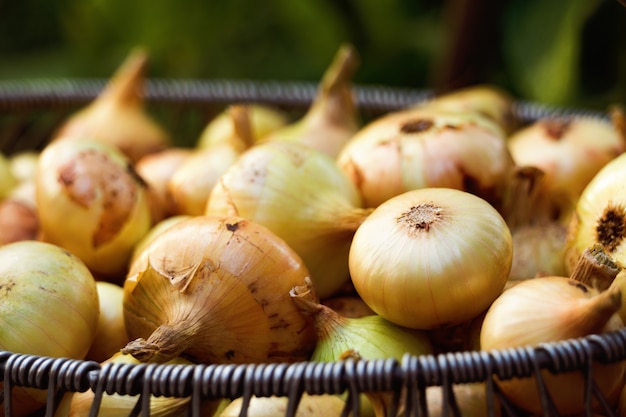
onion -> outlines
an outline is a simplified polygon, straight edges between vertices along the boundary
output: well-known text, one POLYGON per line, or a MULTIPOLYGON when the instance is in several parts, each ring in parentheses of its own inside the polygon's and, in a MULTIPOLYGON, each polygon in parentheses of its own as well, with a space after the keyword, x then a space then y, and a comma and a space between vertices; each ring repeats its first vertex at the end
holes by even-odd
MULTIPOLYGON (((448 403, 448 410, 454 416, 453 407, 458 407, 460 415, 467 417, 481 417, 490 416, 489 411, 493 411, 493 417, 498 417, 502 415, 501 407, 497 397, 493 395, 493 403, 490 408, 486 392, 486 382, 474 382, 476 383, 454 384, 451 387, 454 397, 455 404, 448 403)), ((443 416, 446 403, 446 398, 444 394, 445 387, 437 386, 428 386, 426 389, 426 403, 428 408, 428 412, 427 416, 443 416)))
MULTIPOLYGON (((287 415, 287 411, 289 404, 289 398, 276 396, 266 397, 260 397, 252 396, 247 404, 242 397, 236 398, 222 410, 218 417, 239 417, 243 415, 250 417, 283 417, 287 415), (245 404, 245 410, 241 409, 245 404)), ((293 416, 296 417, 315 417, 319 416, 330 417, 340 417, 345 406, 345 401, 338 396, 326 394, 314 395, 303 393, 293 416)))
MULTIPOLYGON (((115 393, 111 394, 104 392, 96 414, 101 417, 126 417, 133 414, 134 408, 141 399, 138 395, 122 395, 115 393)), ((91 416, 91 410, 95 395, 94 391, 89 390, 84 392, 67 393, 62 400, 55 417, 86 417, 91 416)), ((190 397, 168 397, 151 395, 150 400, 150 406, 149 415, 155 417, 185 417, 189 410, 190 397)), ((140 364, 137 360, 130 355, 116 353, 100 363, 104 366, 110 363, 117 364, 140 364)), ((217 409, 219 401, 215 400, 205 400, 201 406, 202 415, 211 416, 217 409)), ((175 358, 165 364, 168 366, 177 367, 191 366, 193 363, 183 358, 175 358)))
POLYGON ((305 115, 298 120, 268 134, 262 141, 294 141, 311 147, 325 153, 334 158, 357 131, 360 125, 352 87, 352 78, 360 61, 357 53, 352 44, 344 44, 338 50, 331 64, 324 73, 315 97, 305 115))
MULTIPOLYGON (((81 260, 67 251, 55 245, 37 241, 21 241, 0 246, 0 306, 0 350, 4 351, 44 356, 83 359, 94 339, 99 312, 99 303, 95 279, 81 260)), ((46 391, 15 386, 13 392, 13 416, 24 416, 43 406, 46 401, 46 391)))
POLYGON ((40 231, 40 224, 34 199, 34 181, 26 181, 15 186, 7 197, 0 201, 0 245, 8 243, 26 240, 34 240, 38 238, 40 231))
MULTIPOLYGON (((624 324, 617 313, 621 303, 620 289, 600 292, 576 279, 567 277, 549 276, 523 281, 505 291, 496 299, 488 310, 482 325, 480 338, 481 348, 485 351, 538 345, 544 343, 557 342, 621 329, 624 324)), ((545 370, 541 375, 560 415, 570 415, 584 412, 584 374, 578 371, 555 374, 545 370)), ((515 405, 535 415, 540 415, 542 410, 535 378, 531 377, 497 381, 501 390, 515 405)), ((593 378, 603 395, 610 403, 615 403, 617 394, 623 385, 624 377, 624 362, 609 364, 593 363, 593 378)))
POLYGON ((38 157, 40 152, 32 150, 21 151, 10 156, 9 159, 10 168, 14 178, 19 182, 29 181, 34 179, 36 171, 38 157))
POLYGON ((135 169, 137 173, 146 183, 152 222, 154 224, 176 213, 174 202, 168 188, 168 183, 178 167, 187 159, 192 155, 193 151, 187 148, 174 147, 170 147, 162 151, 149 154, 141 158, 135 165, 135 169))
MULTIPOLYGON (((253 138, 257 141, 261 141, 266 135, 286 125, 289 120, 287 113, 268 105, 256 103, 242 103, 248 110, 253 138)), ((234 133, 234 126, 232 121, 231 106, 227 108, 209 121, 201 133, 196 144, 196 148, 202 149, 216 145, 220 143, 230 141, 234 133)))
POLYGON ((512 260, 512 241, 509 229, 501 215, 486 201, 470 193, 449 188, 425 188, 406 192, 390 199, 376 208, 355 232, 349 255, 349 269, 354 287, 365 302, 378 314, 390 321, 403 326, 420 329, 427 329, 461 323, 477 316, 487 308, 503 289, 508 276, 512 260))
POLYGON ((601 168, 585 188, 577 201, 574 213, 568 225, 568 232, 564 252, 566 270, 570 273, 576 265, 581 255, 585 249, 599 243, 611 258, 617 262, 626 265, 626 211, 626 154, 621 154, 601 168))
POLYGON ((392 197, 414 189, 437 187, 452 188, 470 192, 483 198, 498 208, 513 167, 513 162, 508 150, 504 133, 501 128, 490 119, 477 113, 458 113, 424 107, 415 109, 390 112, 373 120, 359 130, 345 146, 337 157, 339 165, 358 187, 366 207, 375 207, 392 197))
POLYGON ((129 264, 132 264, 158 235, 172 226, 181 221, 194 217, 189 215, 175 215, 166 218, 155 224, 148 231, 134 247, 129 264))
POLYGON ((311 315, 314 319, 318 334, 318 340, 315 348, 311 356, 312 361, 330 362, 340 360, 346 351, 356 351, 362 359, 379 359, 394 358, 400 361, 407 352, 413 355, 433 354, 433 348, 428 336, 425 332, 400 326, 390 322, 377 314, 354 318, 345 317, 328 307, 320 303, 315 294, 311 282, 307 279, 305 285, 294 287, 290 293, 295 303, 303 314, 311 315))
POLYGON ((509 137, 508 144, 512 157, 517 165, 534 166, 542 170, 545 175, 540 200, 543 204, 542 210, 554 218, 567 222, 580 195, 589 182, 604 165, 626 150, 626 139, 612 123, 592 117, 561 118, 557 117, 544 117, 515 132, 509 137))
POLYGON ((252 131, 249 113, 245 106, 231 105, 228 110, 233 126, 232 136, 213 146, 195 150, 190 157, 179 166, 173 174, 167 185, 174 204, 174 210, 176 214, 197 215, 203 215, 212 189, 222 176, 247 148, 252 146, 255 141, 252 131))
POLYGON ((513 98, 507 91, 494 85, 482 84, 461 88, 438 95, 433 98, 415 106, 416 108, 425 107, 461 113, 478 113, 491 119, 501 127, 507 135, 512 132, 518 127, 519 122, 513 113, 513 98))
POLYGON ((97 324, 95 337, 88 352, 85 357, 86 360, 92 360, 98 362, 103 362, 119 352, 129 341, 125 328, 123 312, 123 299, 124 293, 123 289, 120 285, 104 281, 96 281, 100 310, 99 319, 97 324))
POLYGON ((129 161, 118 149, 99 141, 83 139, 75 139, 70 141, 57 141, 46 146, 40 155, 36 180, 36 203, 44 240, 66 248, 81 258, 99 279, 116 280, 125 275, 133 247, 149 229, 151 220, 144 183, 136 174, 129 161))
POLYGON ((316 341, 312 320, 301 314, 288 293, 294 286, 304 284, 308 271, 300 258, 284 241, 261 225, 239 217, 196 216, 178 223, 158 235, 132 265, 124 285, 124 313, 126 328, 131 342, 122 350, 145 362, 164 362, 182 354, 197 363, 250 363, 306 360, 310 356, 316 341))
POLYGON ((319 297, 325 299, 335 294, 349 280, 348 263, 348 253, 353 234, 362 221, 372 211, 361 208, 361 200, 355 186, 338 167, 333 159, 322 152, 295 142, 276 141, 256 145, 241 155, 237 161, 227 170, 211 192, 205 213, 211 215, 223 215, 234 213, 263 225, 280 237, 299 254, 307 266, 319 297))
POLYGON ((11 167, 10 161, 4 154, 0 153, 0 200, 6 197, 17 183, 18 182, 13 173, 11 167))
POLYGON ((57 130, 53 135, 52 140, 71 140, 75 138, 93 138, 120 149, 131 161, 136 162, 144 155, 164 149, 170 145, 171 139, 165 129, 161 126, 145 111, 144 104, 143 85, 148 59, 148 55, 145 50, 137 48, 132 50, 125 60, 113 75, 104 89, 95 100, 69 117, 57 130))

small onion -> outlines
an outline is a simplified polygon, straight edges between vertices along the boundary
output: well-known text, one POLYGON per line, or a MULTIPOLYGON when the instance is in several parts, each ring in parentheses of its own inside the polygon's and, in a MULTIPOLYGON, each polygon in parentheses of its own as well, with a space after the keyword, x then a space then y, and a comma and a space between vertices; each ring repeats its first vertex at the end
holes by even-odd
POLYGON ((66 248, 81 258, 98 278, 109 280, 124 275, 134 246, 150 228, 151 218, 144 182, 136 174, 129 160, 116 148, 99 141, 84 139, 75 139, 70 141, 57 141, 46 146, 40 155, 36 180, 36 204, 44 240, 66 248))
POLYGON ((125 328, 123 312, 123 299, 124 293, 123 289, 120 285, 104 281, 96 281, 100 310, 99 318, 94 339, 85 359, 98 362, 102 362, 108 359, 120 351, 129 341, 125 328))
POLYGON ((182 354, 197 363, 245 363, 307 360, 314 347, 317 338, 312 320, 299 312, 288 293, 295 285, 303 285, 308 271, 300 258, 285 242, 263 226, 239 217, 196 216, 173 225, 155 238, 132 265, 124 285, 124 313, 126 328, 131 342, 122 350, 145 362, 164 362, 182 354))
POLYGON ((133 49, 114 74, 96 99, 66 119, 53 135, 52 141, 63 141, 78 138, 90 137, 117 148, 128 157, 131 161, 136 162, 142 157, 150 153, 159 151, 168 147, 171 142, 168 132, 161 126, 147 112, 144 106, 144 97, 143 92, 145 73, 148 61, 148 55, 146 51, 140 48, 133 49))
POLYGON ((463 113, 446 111, 434 108, 425 107, 391 112, 375 119, 360 129, 343 148, 337 158, 338 164, 359 188, 366 207, 375 207, 392 197, 414 189, 437 187, 452 188, 470 192, 483 198, 498 208, 513 168, 513 162, 506 144, 505 134, 499 126, 489 118, 473 112, 463 113))
POLYGON ((10 156, 9 159, 10 168, 14 178, 19 182, 28 181, 32 180, 35 176, 39 151, 21 151, 10 156))
POLYGON ((357 131, 359 127, 359 121, 352 84, 352 79, 360 61, 356 49, 350 44, 343 44, 339 49, 330 65, 325 71, 313 101, 307 111, 300 119, 270 133, 261 142, 286 140, 304 144, 335 158, 350 139, 357 131))
POLYGON ((323 299, 332 295, 341 289, 348 280, 348 255, 350 243, 354 232, 371 210, 361 208, 361 199, 355 186, 338 167, 333 159, 324 153, 296 142, 276 141, 256 145, 245 152, 225 173, 213 189, 206 206, 206 215, 224 215, 234 213, 263 225, 287 242, 302 258, 311 274, 318 296, 323 299))
MULTIPOLYGON (((82 261, 77 257, 58 246, 38 241, 22 241, 3 245, 0 249, 0 320, 0 350, 4 351, 63 358, 83 359, 88 351, 95 336, 99 313, 99 302, 95 279, 82 261)), ((13 416, 25 416, 46 403, 46 391, 15 386, 13 390, 13 416)))
POLYGON ((513 249, 511 234, 502 216, 486 201, 472 194, 460 190, 444 188, 426 188, 407 192, 390 199, 376 208, 356 231, 349 253, 349 266, 354 287, 362 298, 376 313, 397 324, 411 328, 426 329, 463 322, 479 316, 503 290, 511 266, 513 249))
MULTIPOLYGON (((539 345, 613 331, 623 328, 623 322, 617 313, 621 303, 620 289, 600 292, 576 279, 567 277, 549 276, 523 281, 505 291, 496 299, 488 310, 482 325, 480 337, 481 348, 486 351, 539 345)), ((555 374, 546 370, 541 373, 547 389, 560 415, 571 415, 584 412, 584 375, 581 371, 565 372, 555 374)), ((498 384, 504 394, 517 406, 535 415, 542 415, 542 409, 536 381, 533 376, 525 378, 515 378, 508 380, 499 380, 498 384)), ((603 364, 593 362, 593 378, 605 398, 614 405, 624 380, 625 362, 603 364)))

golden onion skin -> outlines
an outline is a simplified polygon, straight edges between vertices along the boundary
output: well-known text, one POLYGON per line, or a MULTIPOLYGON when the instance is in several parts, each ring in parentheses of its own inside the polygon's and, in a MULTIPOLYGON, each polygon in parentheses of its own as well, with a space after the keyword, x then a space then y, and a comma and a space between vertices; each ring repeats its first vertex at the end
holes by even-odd
POLYGON ((425 188, 408 192, 392 198, 376 208, 357 230, 350 249, 349 262, 352 281, 361 298, 378 314, 390 321, 403 326, 419 329, 430 329, 440 326, 458 324, 476 317, 488 307, 504 288, 512 262, 512 236, 507 224, 497 211, 483 199, 463 191, 445 188, 425 188))
MULTIPOLYGON (((88 351, 95 336, 99 315, 99 302, 95 279, 81 260, 66 250, 52 244, 35 241, 21 241, 0 246, 0 350, 34 355, 83 359, 88 351)), ((47 391, 13 387, 13 416, 20 416, 28 414, 45 404, 47 391)), ((4 408, 0 406, 0 415, 4 415, 4 408)))
POLYGON ((36 204, 44 241, 64 247, 82 259, 97 277, 104 279, 112 279, 126 274, 129 259, 134 246, 148 231, 151 225, 151 215, 144 182, 135 172, 129 160, 117 149, 98 141, 87 139, 76 139, 69 141, 59 141, 49 144, 40 154, 36 180, 36 204))
POLYGON ((230 363, 289 362, 308 359, 316 342, 316 333, 311 319, 301 314, 291 299, 289 292, 295 286, 304 284, 308 271, 296 253, 279 238, 263 226, 239 217, 199 216, 177 223, 157 236, 132 264, 125 283, 124 312, 127 331, 132 342, 124 349, 144 362, 161 362, 181 353, 198 363, 230 363))

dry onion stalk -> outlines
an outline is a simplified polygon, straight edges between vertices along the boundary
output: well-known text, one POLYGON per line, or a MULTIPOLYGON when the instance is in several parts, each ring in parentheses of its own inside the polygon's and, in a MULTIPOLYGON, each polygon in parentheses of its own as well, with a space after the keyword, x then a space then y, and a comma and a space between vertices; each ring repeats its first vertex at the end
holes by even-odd
POLYGON ((488 201, 498 209, 513 165, 506 143, 504 131, 491 119, 474 112, 460 113, 422 107, 414 109, 391 112, 374 120, 360 129, 343 148, 337 158, 339 165, 359 189, 366 207, 375 207, 392 197, 414 189, 438 187, 452 188, 473 193, 488 201))
POLYGON ((284 241, 259 224, 239 217, 196 216, 178 223, 158 235, 132 264, 124 286, 124 313, 126 328, 131 342, 122 350, 145 362, 165 362, 182 355, 197 363, 250 363, 306 360, 314 348, 316 337, 312 320, 299 312, 288 293, 295 285, 303 285, 308 271, 300 258, 284 241))
POLYGON ((274 141, 254 146, 244 153, 225 173, 213 189, 208 201, 205 213, 211 215, 225 215, 231 213, 250 219, 267 227, 287 242, 302 258, 311 274, 318 296, 323 299, 339 291, 348 280, 348 252, 354 232, 371 210, 361 208, 361 199, 354 185, 337 166, 334 160, 322 152, 296 142, 274 141))
POLYGON ((503 289, 511 266, 513 249, 510 231, 502 216, 486 201, 470 193, 450 188, 424 188, 403 193, 386 201, 375 209, 356 231, 350 250, 349 264, 352 281, 361 298, 378 314, 399 325, 420 329, 430 329, 441 326, 458 324, 476 317, 487 308, 503 289))

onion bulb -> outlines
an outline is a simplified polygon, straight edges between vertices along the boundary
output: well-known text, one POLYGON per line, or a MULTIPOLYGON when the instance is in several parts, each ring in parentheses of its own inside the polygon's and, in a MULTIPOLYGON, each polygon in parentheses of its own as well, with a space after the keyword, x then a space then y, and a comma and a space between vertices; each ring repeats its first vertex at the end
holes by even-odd
MULTIPOLYGON (((141 399, 139 395, 124 395, 104 392, 97 413, 100 417, 126 417, 133 414, 134 408, 141 399)), ((55 417, 87 417, 91 415, 92 404, 95 398, 95 391, 89 390, 84 392, 67 393, 61 402, 55 417)), ((189 410, 190 397, 168 397, 151 395, 150 400, 150 406, 149 415, 156 417, 185 417, 189 410)), ((141 363, 130 355, 125 355, 118 352, 101 362, 102 367, 111 364, 132 364, 137 365, 141 363)), ((201 406, 202 415, 211 416, 216 411, 219 401, 215 400, 205 400, 201 406)), ((168 366, 177 367, 191 366, 193 363, 183 358, 175 358, 165 364, 168 366)))
MULTIPOLYGON (((624 325, 618 314, 621 302, 621 295, 618 288, 600 292, 576 279, 568 277, 550 276, 523 281, 505 291, 496 299, 488 310, 482 325, 480 337, 481 348, 486 351, 530 346, 567 340, 621 329, 624 325)), ((584 412, 584 374, 578 371, 555 374, 545 370, 541 375, 560 415, 571 415, 584 412)), ((542 414, 541 404, 535 378, 531 377, 496 381, 503 393, 517 406, 535 415, 542 414)), ((593 363, 593 378, 606 399, 614 402, 624 380, 624 362, 608 364, 593 363)))
POLYGON ((303 285, 309 272, 300 258, 284 241, 261 225, 239 217, 197 216, 178 223, 158 235, 131 266, 124 287, 124 314, 126 328, 131 342, 121 351, 131 354, 143 362, 164 362, 182 355, 197 363, 252 363, 306 360, 314 348, 316 336, 312 320, 299 312, 288 293, 295 285, 303 285))
POLYGON ((181 164, 192 155, 193 151, 191 149, 178 147, 170 147, 162 151, 151 153, 141 158, 135 165, 135 169, 137 173, 146 183, 152 222, 154 224, 176 213, 174 202, 168 187, 169 181, 181 164))
POLYGON ((406 352, 414 355, 433 354, 433 348, 427 334, 423 331, 411 329, 397 325, 376 314, 355 318, 345 317, 328 307, 320 303, 315 294, 311 282, 307 279, 305 285, 295 287, 290 291, 295 303, 303 314, 312 316, 318 333, 318 340, 314 351, 311 356, 312 361, 330 362, 340 360, 346 351, 356 351, 362 359, 378 359, 395 358, 400 362, 406 352))
POLYGON ((519 123, 513 113, 513 97, 505 90, 494 85, 484 84, 480 85, 474 85, 461 88, 443 93, 415 106, 416 108, 425 107, 461 113, 478 113, 491 119, 501 127, 507 135, 515 130, 519 123))
MULTIPOLYGON (((287 113, 279 109, 268 105, 257 103, 242 103, 248 110, 253 138, 257 141, 261 141, 268 134, 288 124, 289 118, 287 113)), ((228 142, 234 134, 234 126, 231 113, 231 108, 229 105, 226 109, 210 120, 204 128, 199 137, 196 144, 196 148, 202 149, 216 145, 223 142, 228 142)))
POLYGON ((356 231, 349 253, 349 267, 353 284, 362 299, 378 314, 390 321, 403 326, 419 329, 427 329, 461 323, 476 317, 488 307, 504 288, 512 262, 512 240, 510 231, 501 215, 486 201, 470 193, 450 188, 424 188, 403 193, 386 201, 375 209, 356 231))
POLYGON ((567 222, 582 191, 601 168, 607 163, 626 150, 626 139, 612 123, 593 117, 545 117, 537 120, 533 123, 516 131, 509 137, 508 144, 512 157, 517 165, 534 166, 544 171, 545 179, 541 184, 543 188, 540 201, 544 204, 542 210, 553 218, 567 222))
MULTIPOLYGON (((99 314, 99 301, 94 277, 79 258, 58 246, 38 241, 22 241, 4 245, 0 247, 0 319, 0 350, 34 355, 64 358, 83 359, 88 351, 94 338, 99 314)), ((44 405, 46 400, 47 391, 16 386, 12 390, 13 416, 24 416, 44 405)))
POLYGON ((48 144, 43 150, 39 159, 36 181, 36 203, 44 241, 62 246, 81 258, 98 278, 106 280, 125 275, 130 257, 134 246, 150 228, 151 220, 144 182, 135 172, 130 162, 118 149, 99 141, 84 139, 75 139, 70 141, 59 141, 48 144))
POLYGON ((240 105, 231 105, 228 112, 233 125, 232 136, 219 143, 209 147, 194 150, 190 157, 177 168, 168 182, 168 191, 172 198, 175 213, 190 215, 203 215, 212 189, 222 176, 239 157, 244 151, 253 145, 255 141, 252 130, 248 108, 240 105))
POLYGON ((225 215, 231 213, 247 218, 265 226, 281 238, 300 255, 309 270, 318 295, 323 300, 340 290, 348 280, 348 252, 354 232, 371 210, 361 209, 361 200, 355 186, 338 167, 332 158, 322 152, 296 142, 276 141, 256 145, 241 155, 237 161, 226 171, 209 196, 205 213, 209 215, 225 215))
POLYGON ((622 265, 626 265, 626 192, 626 154, 621 154, 603 166, 583 190, 577 201, 574 212, 569 223, 564 252, 566 269, 570 274, 585 249, 599 243, 611 258, 622 265))
POLYGON ((355 71, 360 61, 357 52, 351 44, 343 44, 338 50, 331 64, 325 71, 313 101, 307 111, 300 119, 270 133, 262 141, 294 141, 316 149, 334 158, 357 131, 360 124, 352 87, 352 79, 355 71))
POLYGON ((421 108, 390 112, 373 120, 359 130, 343 148, 337 158, 338 164, 358 187, 366 207, 375 207, 392 197, 414 189, 438 187, 452 188, 469 192, 478 195, 498 208, 514 164, 508 150, 503 130, 490 119, 477 113, 456 113, 425 107, 421 108))
MULTIPOLYGON (((222 410, 218 417, 240 417, 244 411, 246 417, 283 417, 287 415, 287 411, 289 404, 289 397, 280 397, 276 396, 264 397, 252 396, 249 401, 245 406, 245 410, 241 410, 245 403, 243 397, 239 397, 234 400, 222 410)), ((311 395, 303 392, 294 415, 294 417, 316 417, 320 416, 329 417, 340 417, 345 406, 345 401, 338 396, 329 394, 311 395)))
POLYGON ((140 48, 133 49, 111 78, 106 86, 93 101, 66 119, 53 135, 52 140, 71 140, 75 138, 93 138, 115 147, 122 151, 131 161, 136 162, 144 155, 164 149, 170 145, 171 139, 165 129, 156 122, 147 112, 144 106, 143 86, 148 59, 146 51, 140 48))
POLYGON ((129 341, 125 328, 123 313, 123 299, 124 293, 123 289, 120 285, 104 281, 97 281, 97 290, 99 301, 100 313, 95 336, 91 346, 84 359, 98 362, 102 362, 108 359, 120 351, 129 341))

